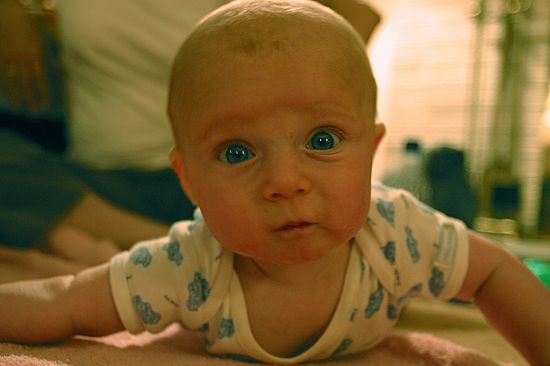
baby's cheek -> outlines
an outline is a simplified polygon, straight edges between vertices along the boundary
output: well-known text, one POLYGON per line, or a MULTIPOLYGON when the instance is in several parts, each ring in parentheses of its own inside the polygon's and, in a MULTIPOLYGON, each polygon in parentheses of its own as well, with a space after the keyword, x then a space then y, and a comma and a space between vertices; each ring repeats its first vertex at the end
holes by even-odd
POLYGON ((221 245, 233 251, 241 253, 251 252, 255 251, 253 244, 257 241, 254 240, 257 236, 254 223, 247 216, 244 212, 239 213, 231 212, 218 212, 207 218, 208 227, 221 245))
POLYGON ((365 222, 367 220, 370 203, 370 189, 365 189, 365 187, 355 185, 357 186, 348 186, 341 191, 346 192, 340 196, 338 207, 334 208, 333 213, 336 217, 336 220, 341 222, 344 229, 352 232, 357 231, 365 222))

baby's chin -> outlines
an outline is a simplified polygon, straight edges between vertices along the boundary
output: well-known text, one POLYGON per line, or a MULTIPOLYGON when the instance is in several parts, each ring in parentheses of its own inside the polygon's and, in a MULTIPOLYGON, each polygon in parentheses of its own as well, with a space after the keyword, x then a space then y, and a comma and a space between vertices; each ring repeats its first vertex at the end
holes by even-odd
POLYGON ((289 253, 282 255, 259 256, 250 254, 236 253, 242 257, 245 257, 259 264, 267 264, 271 266, 288 267, 293 267, 314 262, 320 260, 329 254, 331 249, 326 250, 303 250, 289 253))
POLYGON ((246 259, 246 260, 250 260, 260 265, 265 264, 271 266, 286 267, 290 267, 314 261, 322 258, 322 255, 319 255, 306 258, 303 257, 291 256, 280 258, 282 257, 275 257, 255 256, 250 254, 240 253, 235 253, 239 256, 246 259))

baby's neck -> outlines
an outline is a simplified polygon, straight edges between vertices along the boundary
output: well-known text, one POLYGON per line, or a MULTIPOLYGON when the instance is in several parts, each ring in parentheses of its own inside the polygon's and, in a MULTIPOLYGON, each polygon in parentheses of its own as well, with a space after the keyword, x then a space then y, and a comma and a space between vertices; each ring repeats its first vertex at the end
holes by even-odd
POLYGON ((346 243, 335 248, 321 258, 316 260, 292 265, 281 265, 259 261, 251 258, 236 255, 235 268, 240 278, 244 277, 248 279, 264 281, 273 285, 289 289, 304 290, 310 289, 315 284, 326 284, 334 281, 338 281, 345 274, 351 247, 351 243, 346 243))
POLYGON ((236 256, 235 266, 243 291, 251 330, 255 339, 264 350, 276 356, 287 357, 298 349, 302 350, 316 341, 324 332, 330 322, 338 304, 346 273, 347 265, 352 245, 347 243, 338 247, 319 260, 292 266, 281 266, 267 265, 242 256, 236 256))

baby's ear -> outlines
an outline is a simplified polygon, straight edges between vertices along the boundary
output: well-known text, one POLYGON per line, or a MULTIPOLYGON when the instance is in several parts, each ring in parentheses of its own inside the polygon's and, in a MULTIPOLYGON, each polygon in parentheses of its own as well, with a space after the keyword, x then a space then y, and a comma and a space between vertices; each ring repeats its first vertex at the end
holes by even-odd
POLYGON ((373 156, 376 151, 382 140, 385 135, 386 130, 384 124, 380 122, 376 122, 374 128, 374 143, 373 156))
POLYGON ((169 155, 172 167, 178 178, 180 183, 180 185, 188 197, 192 202, 192 203, 196 205, 196 202, 194 198, 194 194, 191 188, 186 175, 184 166, 180 151, 176 146, 171 148, 169 155))

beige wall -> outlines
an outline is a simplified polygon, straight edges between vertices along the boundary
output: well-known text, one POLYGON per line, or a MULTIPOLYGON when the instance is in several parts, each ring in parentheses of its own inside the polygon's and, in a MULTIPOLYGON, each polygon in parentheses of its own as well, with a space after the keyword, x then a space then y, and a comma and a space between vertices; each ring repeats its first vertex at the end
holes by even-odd
MULTIPOLYGON (((488 7, 481 47, 481 58, 475 58, 476 24, 469 15, 468 6, 473 1, 459 0, 368 0, 370 4, 379 9, 384 19, 369 48, 380 90, 379 116, 386 123, 388 134, 377 156, 374 174, 378 178, 389 168, 397 164, 403 139, 416 136, 427 147, 443 144, 455 145, 469 152, 469 164, 473 184, 480 184, 485 169, 497 144, 491 135, 495 102, 499 78, 499 43, 504 30, 499 20, 504 0, 487 0, 488 7), (477 107, 472 109, 473 94, 475 89, 473 69, 477 59, 480 68, 477 107)), ((519 220, 524 230, 530 233, 535 232, 540 202, 540 183, 543 167, 543 145, 540 140, 544 101, 548 93, 548 66, 550 62, 550 0, 532 0, 532 10, 524 22, 527 40, 521 54, 525 67, 519 130, 515 133, 518 152, 513 159, 513 170, 522 185, 522 204, 519 220)), ((510 137, 510 132, 504 124, 497 130, 510 137)), ((506 136, 500 136, 496 141, 507 141, 506 136)))

